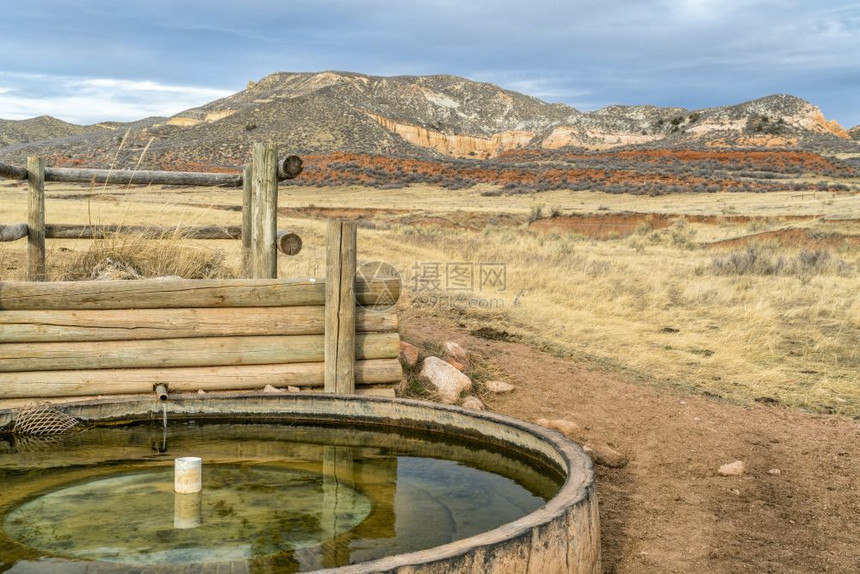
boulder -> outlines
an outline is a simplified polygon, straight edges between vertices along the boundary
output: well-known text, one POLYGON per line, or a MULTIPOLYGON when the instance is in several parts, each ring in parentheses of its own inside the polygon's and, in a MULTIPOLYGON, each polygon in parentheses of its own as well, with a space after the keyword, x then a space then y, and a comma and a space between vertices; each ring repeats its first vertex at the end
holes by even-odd
POLYGON ((471 390, 472 384, 471 380, 465 375, 445 361, 436 357, 431 356, 425 359, 421 370, 419 374, 429 380, 429 381, 440 397, 441 402, 448 404, 455 404, 459 399, 462 392, 471 390))
POLYGON ((742 475, 745 471, 745 463, 740 460, 736 460, 736 461, 729 463, 720 466, 718 470, 718 474, 722 476, 737 476, 742 475))
POLYGON ((486 407, 482 401, 478 398, 474 396, 468 396, 463 400, 462 405, 464 408, 472 410, 482 411, 486 409, 486 407))
POLYGON ((496 380, 492 380, 485 383, 485 387, 489 392, 496 393, 505 393, 514 391, 516 388, 515 386, 503 381, 496 380))
POLYGON ((605 444, 597 444, 584 445, 584 450, 589 453, 595 463, 604 466, 611 468, 622 468, 628 464, 628 458, 621 452, 605 444))
POLYGON ((413 369, 418 363, 419 357, 419 351, 417 347, 405 341, 401 341, 400 344, 399 358, 402 364, 413 369))
POLYGON ((575 439, 581 436, 581 428, 577 423, 563 419, 547 419, 543 418, 536 421, 537 424, 559 432, 568 438, 575 439))
POLYGON ((465 365, 462 364, 456 360, 450 357, 446 357, 445 360, 448 363, 459 371, 461 372, 465 372, 467 370, 465 365))
POLYGON ((468 369, 469 367, 469 359, 466 351, 462 346, 455 342, 451 341, 445 341, 443 345, 444 350, 448 357, 463 365, 468 369))

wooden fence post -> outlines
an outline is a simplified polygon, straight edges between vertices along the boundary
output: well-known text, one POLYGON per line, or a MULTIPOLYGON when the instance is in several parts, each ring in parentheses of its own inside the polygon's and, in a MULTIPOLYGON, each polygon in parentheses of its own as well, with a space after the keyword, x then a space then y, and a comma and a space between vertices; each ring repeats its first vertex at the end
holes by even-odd
POLYGON ((277 145, 269 143, 255 143, 253 149, 253 212, 254 216, 252 237, 253 251, 253 278, 277 278, 277 249, 276 244, 277 226, 278 181, 277 170, 277 145))
POLYGON ((252 200, 253 196, 253 172, 251 164, 245 164, 243 172, 243 193, 242 216, 242 230, 241 234, 242 248, 242 277, 253 277, 252 272, 252 240, 253 204, 252 200))
POLYGON ((28 173, 28 270, 27 277, 29 281, 44 281, 46 277, 45 246, 45 201, 44 196, 45 162, 43 157, 28 157, 27 167, 28 173))
POLYGON ((325 355, 325 372, 324 391, 331 393, 352 394, 355 390, 355 311, 356 303, 354 291, 356 267, 356 247, 357 225, 354 221, 329 220, 327 228, 326 252, 325 355))

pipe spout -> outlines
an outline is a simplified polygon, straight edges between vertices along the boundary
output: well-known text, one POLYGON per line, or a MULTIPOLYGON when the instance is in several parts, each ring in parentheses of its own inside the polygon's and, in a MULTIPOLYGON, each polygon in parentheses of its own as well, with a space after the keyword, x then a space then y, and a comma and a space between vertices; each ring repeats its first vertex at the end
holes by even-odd
POLYGON ((155 394, 159 401, 166 402, 168 398, 168 390, 166 385, 162 384, 158 384, 155 388, 155 394))

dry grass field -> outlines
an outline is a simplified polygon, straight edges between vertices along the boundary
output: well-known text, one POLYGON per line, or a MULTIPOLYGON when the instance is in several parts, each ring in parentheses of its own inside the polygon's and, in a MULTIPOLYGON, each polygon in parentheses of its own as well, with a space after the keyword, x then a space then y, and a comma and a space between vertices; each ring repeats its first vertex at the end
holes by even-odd
MULTIPOLYGON (((416 186, 401 190, 290 187, 281 190, 281 227, 301 233, 305 247, 298 256, 280 258, 280 276, 319 276, 324 270, 324 218, 357 217, 363 222, 359 236, 360 259, 389 261, 401 272, 408 289, 400 305, 406 316, 430 312, 450 316, 472 329, 486 328, 561 356, 585 360, 605 369, 620 370, 657 385, 683 388, 734 401, 778 403, 820 412, 860 417, 860 224, 860 195, 815 192, 692 194, 653 197, 553 191, 535 195, 487 196, 483 188, 455 191, 416 186), (482 281, 481 272, 504 271, 504 281, 482 281)), ((49 240, 48 268, 52 279, 89 278, 106 257, 128 270, 128 276, 177 275, 192 277, 231 276, 239 272, 239 241, 199 241, 182 239, 182 225, 241 225, 240 194, 236 190, 86 187, 53 185, 48 187, 47 222, 171 226, 162 240, 123 235, 95 241, 49 240)), ((0 184, 0 220, 11 223, 25 220, 26 190, 22 184, 0 184)), ((26 244, 21 241, 0 245, 0 278, 23 279, 26 244)))
MULTIPOLYGON (((483 397, 492 410, 524 419, 565 418, 581 425, 584 440, 602 442, 625 453, 631 462, 623 468, 597 467, 604 572, 860 572, 860 449, 860 224, 860 195, 813 192, 688 194, 655 197, 569 192, 492 196, 485 187, 454 191, 417 185, 400 189, 282 187, 280 228, 299 232, 305 241, 300 255, 279 258, 280 277, 323 275, 325 217, 359 217, 359 259, 389 261, 401 271, 406 289, 400 302, 402 336, 427 351, 452 338, 474 353, 483 371, 518 385, 512 394, 483 397), (743 476, 718 476, 717 467, 735 460, 746 462, 743 476), (504 283, 481 282, 480 271, 504 266, 504 283), (470 291, 467 271, 475 272, 470 291)), ((47 222, 170 226, 164 237, 116 236, 94 241, 49 240, 47 263, 51 279, 172 275, 200 277, 237 275, 240 268, 239 241, 196 241, 183 238, 183 225, 240 225, 240 192, 213 189, 99 188, 48 185, 47 222)), ((26 190, 23 185, 0 182, 0 222, 12 223, 25 220, 26 190)), ((26 242, 0 244, 0 280, 19 280, 25 276, 26 242)))

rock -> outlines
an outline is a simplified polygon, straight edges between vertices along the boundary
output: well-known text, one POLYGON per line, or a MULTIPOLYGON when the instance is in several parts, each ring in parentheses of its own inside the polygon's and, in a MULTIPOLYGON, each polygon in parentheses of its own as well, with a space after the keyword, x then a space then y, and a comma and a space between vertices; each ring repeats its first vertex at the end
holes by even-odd
POLYGON ((295 393, 301 392, 301 391, 300 387, 294 386, 288 386, 287 389, 288 392, 295 393))
POLYGON ((278 393, 283 392, 283 390, 275 387, 270 384, 268 384, 263 388, 263 392, 272 393, 278 393))
POLYGON ((467 370, 465 365, 462 364, 456 360, 450 357, 446 357, 444 360, 459 371, 461 372, 465 372, 467 370))
POLYGON ((485 383, 485 387, 489 392, 496 393, 505 393, 514 391, 516 388, 515 386, 510 384, 503 381, 496 380, 492 380, 485 383))
POLYGON ((767 472, 771 475, 779 475, 781 474, 781 470, 777 468, 772 468, 774 469, 771 469, 767 472))
POLYGON ((743 461, 739 460, 733 462, 722 465, 718 470, 718 474, 722 476, 737 476, 742 475, 745 471, 745 465, 743 461))
POLYGON ((437 357, 430 356, 425 359, 421 370, 419 374, 423 377, 427 378, 439 395, 442 403, 449 404, 455 404, 459 399, 462 392, 471 390, 472 384, 471 380, 466 376, 448 363, 437 357))
POLYGON ((402 364, 409 367, 414 367, 417 365, 419 358, 419 351, 417 347, 405 341, 401 341, 400 344, 399 358, 402 364))
POLYGON ((457 362, 463 365, 467 368, 469 368, 469 361, 467 353, 463 347, 457 343, 452 341, 446 341, 443 345, 446 354, 457 362))
POLYGON ((595 463, 611 468, 622 468, 626 466, 629 461, 626 455, 615 449, 605 444, 592 444, 587 446, 591 456, 595 463))
POLYGON ((575 439, 581 436, 581 427, 574 422, 563 419, 547 419, 543 418, 536 421, 537 424, 559 432, 568 438, 575 439))
POLYGON ((482 411, 487 408, 481 400, 474 396, 468 396, 463 400, 462 405, 464 408, 472 410, 482 411))
POLYGON ((197 394, 200 395, 206 394, 206 391, 202 389, 198 389, 197 394))

